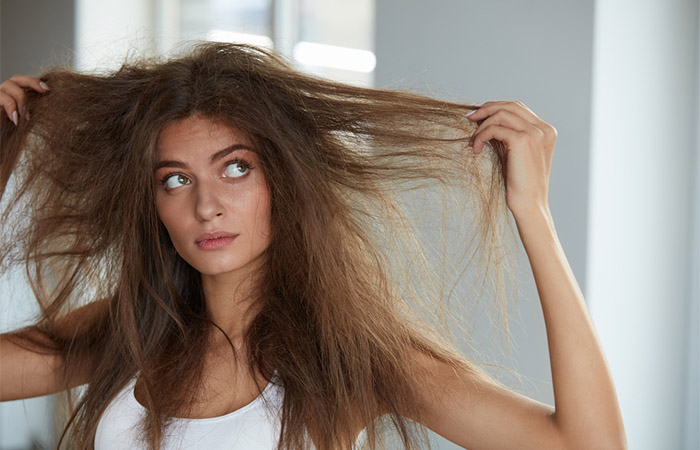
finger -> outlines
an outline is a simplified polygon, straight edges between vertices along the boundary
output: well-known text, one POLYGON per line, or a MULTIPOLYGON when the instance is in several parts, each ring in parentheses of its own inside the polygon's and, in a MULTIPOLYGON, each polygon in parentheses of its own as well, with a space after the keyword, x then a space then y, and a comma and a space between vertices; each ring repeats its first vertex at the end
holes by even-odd
POLYGON ((537 126, 537 124, 542 120, 521 102, 495 101, 484 103, 479 109, 474 112, 467 115, 467 119, 474 121, 480 121, 500 110, 504 109, 513 113, 519 115, 532 124, 537 126))
POLYGON ((486 142, 495 139, 505 143, 508 148, 512 147, 517 144, 527 139, 527 133, 515 130, 498 125, 489 125, 474 137, 473 145, 472 146, 474 155, 481 152, 486 142))
POLYGON ((26 95, 23 89, 18 85, 13 82, 5 82, 0 87, 0 93, 5 95, 11 97, 11 100, 6 100, 2 105, 8 104, 12 111, 8 110, 8 106, 5 106, 6 111, 10 116, 13 111, 23 115, 25 106, 25 101, 26 95))
POLYGON ((0 91, 0 104, 4 109, 9 119, 18 126, 18 119, 17 106, 14 98, 4 92, 0 91))
POLYGON ((44 93, 50 90, 46 83, 39 78, 25 75, 15 74, 8 80, 13 82, 19 86, 25 88, 31 88, 41 93, 44 93))
POLYGON ((521 116, 507 110, 502 109, 485 119, 477 128, 472 135, 470 142, 471 144, 474 136, 490 125, 498 125, 513 129, 517 131, 526 132, 531 132, 538 129, 536 127, 527 121, 521 116))

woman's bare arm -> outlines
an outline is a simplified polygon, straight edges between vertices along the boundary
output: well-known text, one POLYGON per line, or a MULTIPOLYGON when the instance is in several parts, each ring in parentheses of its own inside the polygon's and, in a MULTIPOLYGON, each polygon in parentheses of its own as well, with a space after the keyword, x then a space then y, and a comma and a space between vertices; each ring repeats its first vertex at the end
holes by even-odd
MULTIPOLYGON (((23 329, 0 335, 0 401, 28 398, 54 393, 63 389, 66 384, 63 378, 62 358, 55 352, 51 352, 52 342, 35 327, 30 326, 23 329), (26 337, 38 343, 33 345, 26 337)), ((29 120, 29 114, 25 109, 26 96, 25 89, 32 89, 40 93, 46 93, 50 89, 39 78, 23 75, 15 75, 0 84, 0 107, 16 126, 22 118, 29 120)), ((80 326, 86 323, 106 302, 99 301, 77 310, 59 320, 59 329, 70 334, 80 326)), ((89 373, 80 373, 70 382, 71 386, 80 385, 87 381, 89 373)))
MULTIPOLYGON (((55 393, 65 389, 66 385, 72 387, 87 383, 90 375, 87 371, 90 366, 89 361, 78 364, 79 370, 77 375, 68 380, 63 379, 63 360, 60 355, 50 351, 53 346, 51 341, 36 328, 31 326, 23 329, 0 335, 0 401, 7 401, 40 396, 55 393), (35 344, 30 344, 19 336, 22 334, 35 338, 39 342, 44 344, 44 348, 35 344)), ((107 298, 90 303, 58 319, 58 325, 61 335, 69 336, 81 328, 88 326, 105 313, 108 306, 107 298)))
POLYGON ((555 406, 546 405, 466 373, 455 372, 442 363, 424 362, 434 375, 432 380, 424 390, 424 424, 451 441, 470 449, 549 449, 553 450, 608 449, 622 450, 627 448, 624 426, 612 377, 582 293, 567 260, 556 233, 548 202, 548 180, 557 131, 520 102, 488 102, 469 115, 469 119, 480 124, 470 140, 475 155, 479 154, 488 140, 497 139, 506 145, 506 202, 515 219, 519 234, 532 269, 544 316, 550 357, 555 406))
MULTIPOLYGON (((0 401, 16 400, 50 394, 59 391, 64 384, 61 378, 61 357, 55 354, 34 352, 15 342, 12 338, 15 332, 0 335, 0 401)), ((26 333, 40 340, 45 339, 39 331, 31 327, 26 329, 26 333)))
POLYGON ((527 397, 472 374, 454 370, 446 364, 419 354, 411 364, 424 367, 426 372, 432 374, 432 379, 419 387, 424 405, 421 423, 450 441, 470 450, 483 449, 525 449, 550 450, 603 449, 623 450, 627 448, 624 426, 612 378, 584 300, 556 235, 552 218, 548 211, 518 219, 518 228, 530 260, 544 313, 549 347, 555 403, 556 408, 527 397))

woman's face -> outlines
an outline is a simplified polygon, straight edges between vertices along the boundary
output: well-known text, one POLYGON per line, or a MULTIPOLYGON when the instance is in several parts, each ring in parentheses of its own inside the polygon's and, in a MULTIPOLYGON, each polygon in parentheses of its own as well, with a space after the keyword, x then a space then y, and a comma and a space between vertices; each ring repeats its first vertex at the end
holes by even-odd
POLYGON ((204 275, 244 272, 257 264, 270 242, 270 196, 262 170, 258 166, 258 156, 251 142, 242 132, 196 115, 167 125, 160 133, 157 142, 157 158, 154 172, 157 211, 179 255, 193 267, 204 275), (209 233, 221 233, 235 238, 207 239, 209 233))

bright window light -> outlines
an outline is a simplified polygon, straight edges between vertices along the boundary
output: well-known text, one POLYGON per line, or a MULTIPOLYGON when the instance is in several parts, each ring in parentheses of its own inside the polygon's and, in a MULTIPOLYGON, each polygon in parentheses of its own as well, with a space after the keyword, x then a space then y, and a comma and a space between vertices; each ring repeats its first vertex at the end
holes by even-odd
POLYGON ((272 40, 267 36, 253 34, 241 33, 224 30, 209 30, 206 35, 206 39, 209 41, 222 42, 241 43, 264 47, 271 49, 273 48, 272 40))
POLYGON ((317 66, 333 68, 357 72, 368 73, 372 72, 375 68, 376 64, 376 58, 373 52, 364 50, 307 42, 299 42, 294 46, 293 55, 296 60, 305 65, 317 66))

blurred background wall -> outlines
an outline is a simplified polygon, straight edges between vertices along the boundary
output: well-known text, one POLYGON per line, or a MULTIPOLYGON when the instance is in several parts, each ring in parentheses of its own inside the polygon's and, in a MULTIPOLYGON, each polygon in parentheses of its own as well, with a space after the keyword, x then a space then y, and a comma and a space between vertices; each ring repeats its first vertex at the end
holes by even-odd
MULTIPOLYGON (((169 53, 183 38, 244 41, 273 47, 290 58, 302 70, 357 85, 409 89, 453 101, 520 100, 559 130, 550 181, 550 205, 562 246, 585 296, 615 380, 631 449, 700 449, 699 393, 700 203, 699 111, 700 99, 700 14, 697 0, 604 1, 508 0, 481 2, 470 0, 238 0, 159 0, 111 2, 104 0, 0 0, 0 80, 17 73, 36 75, 51 64, 62 63, 86 71, 118 67, 127 55, 169 53)), ((496 363, 515 368, 525 378, 516 380, 501 372, 493 373, 519 392, 546 403, 554 404, 544 321, 526 256, 521 248, 519 313, 511 329, 514 348, 505 355, 491 337, 488 321, 475 315, 473 326, 479 347, 496 363)), ((52 442, 50 407, 52 396, 0 404, 0 449, 48 448, 52 442)), ((32 320, 31 299, 18 274, 7 274, 0 285, 0 331, 12 330, 32 320)), ((459 447, 435 435, 436 448, 451 449, 459 447)))

